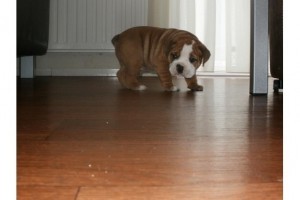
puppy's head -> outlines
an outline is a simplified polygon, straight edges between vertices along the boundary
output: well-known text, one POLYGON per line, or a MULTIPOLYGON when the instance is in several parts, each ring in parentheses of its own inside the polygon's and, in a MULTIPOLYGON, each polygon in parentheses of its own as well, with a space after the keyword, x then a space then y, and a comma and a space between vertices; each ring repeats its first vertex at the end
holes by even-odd
POLYGON ((168 49, 168 53, 167 54, 169 62, 169 70, 172 76, 173 75, 181 75, 186 78, 190 78, 194 76, 196 72, 196 71, 202 63, 206 63, 210 56, 210 52, 200 41, 196 40, 187 40, 183 41, 176 41, 172 43, 168 49))

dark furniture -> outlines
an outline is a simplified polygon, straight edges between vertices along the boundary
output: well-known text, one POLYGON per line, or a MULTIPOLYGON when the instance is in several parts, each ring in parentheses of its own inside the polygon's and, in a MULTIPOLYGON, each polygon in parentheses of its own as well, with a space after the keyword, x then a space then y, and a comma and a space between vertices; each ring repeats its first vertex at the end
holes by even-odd
POLYGON ((22 72, 22 68, 29 68, 33 73, 34 57, 32 56, 40 55, 44 55, 47 51, 48 46, 49 30, 49 16, 50 0, 17 0, 17 58, 23 57, 20 60, 21 74, 22 72))
POLYGON ((270 59, 270 70, 272 77, 277 78, 274 82, 273 88, 276 93, 279 89, 283 89, 283 0, 269 0, 269 37, 270 59))

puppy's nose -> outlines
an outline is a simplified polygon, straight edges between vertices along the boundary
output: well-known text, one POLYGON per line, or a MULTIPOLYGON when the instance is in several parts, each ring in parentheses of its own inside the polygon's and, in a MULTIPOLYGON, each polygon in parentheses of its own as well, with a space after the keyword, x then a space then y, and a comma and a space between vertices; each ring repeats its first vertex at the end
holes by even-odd
POLYGON ((177 63, 176 68, 177 72, 180 74, 182 74, 184 69, 184 67, 182 65, 178 64, 177 63))

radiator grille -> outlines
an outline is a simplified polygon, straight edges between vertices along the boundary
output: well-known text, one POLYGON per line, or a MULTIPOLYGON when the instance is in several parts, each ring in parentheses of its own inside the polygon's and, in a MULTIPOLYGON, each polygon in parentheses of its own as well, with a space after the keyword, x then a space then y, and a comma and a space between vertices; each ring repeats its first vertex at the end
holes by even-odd
POLYGON ((50 0, 50 26, 48 52, 101 52, 112 51, 113 49, 111 42, 113 36, 128 28, 147 24, 148 6, 148 0, 50 0))

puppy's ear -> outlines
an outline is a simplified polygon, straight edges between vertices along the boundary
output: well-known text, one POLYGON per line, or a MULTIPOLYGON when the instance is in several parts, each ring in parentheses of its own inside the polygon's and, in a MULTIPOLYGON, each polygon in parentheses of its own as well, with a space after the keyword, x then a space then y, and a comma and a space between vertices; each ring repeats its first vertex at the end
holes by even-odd
POLYGON ((205 45, 200 42, 198 48, 199 46, 199 48, 202 53, 202 59, 203 67, 204 65, 209 59, 211 55, 210 51, 207 49, 205 45))

